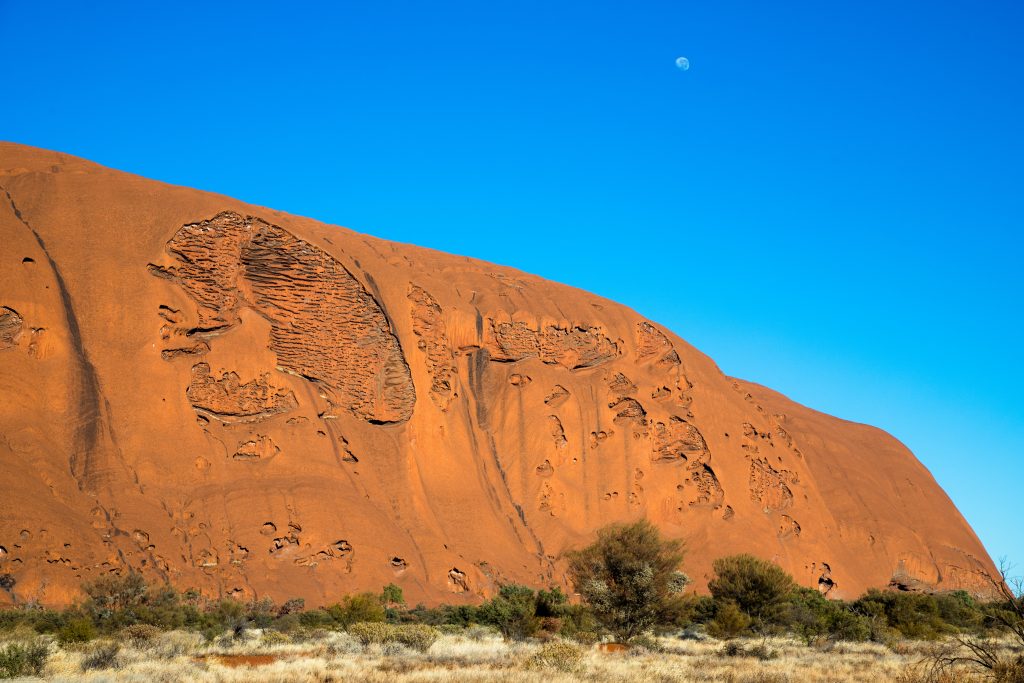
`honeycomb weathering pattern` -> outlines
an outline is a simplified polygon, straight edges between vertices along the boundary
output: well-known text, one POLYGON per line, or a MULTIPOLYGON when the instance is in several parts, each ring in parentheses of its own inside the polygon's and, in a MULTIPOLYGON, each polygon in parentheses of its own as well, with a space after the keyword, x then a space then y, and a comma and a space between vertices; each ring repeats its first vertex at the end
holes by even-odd
POLYGON ((378 303, 342 264, 324 251, 282 229, 261 220, 226 211, 209 220, 183 226, 169 241, 166 250, 176 258, 176 266, 153 269, 156 274, 170 278, 184 288, 199 306, 199 328, 192 333, 218 334, 238 323, 238 307, 248 305, 272 322, 270 348, 276 353, 279 368, 317 383, 331 403, 374 423, 404 422, 411 416, 416 395, 402 349, 378 303))
POLYGON ((509 582, 570 590, 563 554, 589 542, 603 525, 646 517, 690 548, 683 567, 701 591, 717 556, 746 552, 777 561, 801 583, 847 599, 872 586, 973 590, 984 585, 976 572, 995 569, 976 536, 924 467, 898 441, 876 429, 823 415, 762 387, 725 376, 713 361, 667 329, 612 301, 500 266, 383 240, 203 192, 161 184, 52 152, 0 143, 0 502, 0 605, 76 601, 80 583, 111 573, 139 570, 151 580, 247 600, 304 598, 308 606, 337 603, 345 595, 399 583, 410 603, 479 602, 509 582))
POLYGON ((411 313, 414 333, 419 339, 417 346, 424 352, 426 363, 431 379, 431 398, 441 410, 447 410, 455 395, 453 381, 457 371, 453 363, 453 354, 446 332, 445 324, 440 306, 430 294, 420 287, 412 285, 408 294, 412 307, 411 313))
POLYGON ((0 350, 15 346, 21 334, 23 323, 23 319, 15 310, 5 307, 0 307, 0 350))
POLYGON ((186 394, 194 409, 201 415, 225 422, 256 422, 281 413, 286 413, 298 406, 293 394, 287 390, 271 385, 269 373, 248 382, 242 382, 236 372, 225 373, 219 378, 212 376, 208 363, 199 363, 192 367, 192 376, 186 394))
POLYGON ((496 322, 491 320, 492 341, 489 345, 492 361, 517 361, 532 357, 536 357, 546 364, 558 364, 570 369, 588 368, 603 364, 613 359, 618 353, 617 345, 601 333, 599 329, 583 326, 576 326, 570 329, 549 325, 539 332, 523 322, 496 322))

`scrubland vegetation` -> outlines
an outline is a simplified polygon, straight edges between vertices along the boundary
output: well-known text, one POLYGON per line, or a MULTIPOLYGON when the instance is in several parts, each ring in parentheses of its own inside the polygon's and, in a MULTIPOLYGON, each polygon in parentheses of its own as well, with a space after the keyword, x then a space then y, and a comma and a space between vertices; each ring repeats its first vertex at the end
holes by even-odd
POLYGON ((684 592, 689 579, 677 570, 684 556, 678 544, 661 540, 655 528, 644 523, 603 529, 594 545, 568 556, 570 576, 583 601, 574 605, 558 587, 538 591, 522 585, 504 585, 496 596, 478 606, 407 607, 399 586, 387 585, 382 592, 353 595, 326 607, 307 608, 301 599, 241 603, 147 584, 140 575, 108 576, 83 586, 85 600, 63 611, 27 606, 0 611, 0 677, 39 676, 56 679, 113 680, 305 681, 380 680, 437 681, 588 680, 611 681, 900 681, 904 682, 986 680, 1011 683, 1024 682, 1024 602, 1001 581, 993 581, 993 599, 980 602, 963 591, 936 595, 874 590, 851 602, 830 600, 813 590, 799 587, 780 567, 747 555, 718 559, 706 597, 684 592))

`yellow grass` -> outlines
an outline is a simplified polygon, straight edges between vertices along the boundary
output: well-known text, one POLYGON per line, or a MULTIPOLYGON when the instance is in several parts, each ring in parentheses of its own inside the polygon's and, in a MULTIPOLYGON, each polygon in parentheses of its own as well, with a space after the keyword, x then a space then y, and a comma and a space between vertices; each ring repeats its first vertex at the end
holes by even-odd
MULTIPOLYGON (((49 680, 131 682, 187 681, 241 683, 328 681, 472 682, 521 682, 553 683, 576 681, 657 683, 671 681, 687 681, 745 683, 823 682, 912 683, 924 682, 923 665, 934 644, 905 642, 891 648, 875 643, 841 643, 812 648, 789 638, 738 641, 745 648, 763 646, 774 655, 771 659, 723 655, 723 642, 659 639, 663 652, 638 651, 609 655, 588 647, 574 670, 566 671, 543 664, 544 658, 537 658, 541 643, 506 643, 494 636, 477 640, 458 635, 445 635, 424 654, 394 645, 362 647, 346 634, 329 632, 281 643, 252 632, 240 641, 226 640, 206 645, 194 634, 170 632, 143 646, 123 644, 111 669, 83 670, 83 660, 100 644, 63 648, 54 643, 44 676, 49 680), (274 662, 257 666, 231 666, 233 658, 248 655, 274 655, 274 662)), ((958 681, 983 680, 962 671, 954 679, 958 681)))

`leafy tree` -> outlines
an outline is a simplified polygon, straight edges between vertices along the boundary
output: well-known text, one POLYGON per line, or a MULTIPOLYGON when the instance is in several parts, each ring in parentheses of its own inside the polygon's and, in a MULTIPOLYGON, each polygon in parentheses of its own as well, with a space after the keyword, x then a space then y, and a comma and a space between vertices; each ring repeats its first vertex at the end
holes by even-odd
POLYGON ((390 583, 383 588, 381 596, 381 602, 387 607, 398 607, 405 604, 403 591, 401 587, 393 583, 390 583))
POLYGON ((678 570, 683 558, 682 542, 662 539, 657 528, 645 519, 632 524, 614 524, 599 530, 597 540, 588 547, 568 554, 570 578, 585 602, 589 605, 598 621, 621 641, 627 641, 642 634, 653 626, 675 622, 685 609, 681 593, 690 580, 678 570))
POLYGON ((784 604, 797 586, 791 576, 775 564, 747 554, 719 558, 713 562, 714 577, 709 581, 708 588, 716 602, 732 602, 751 619, 753 628, 763 629, 766 625, 779 624, 784 618, 784 604))
POLYGON ((535 634, 541 625, 537 613, 537 597, 533 589, 522 585, 512 584, 501 586, 498 595, 477 609, 477 615, 482 623, 491 625, 498 629, 507 640, 522 640, 535 634))
POLYGON ((345 596, 340 603, 325 607, 326 611, 334 622, 341 627, 346 629, 353 624, 364 622, 380 622, 385 620, 386 613, 379 596, 369 592, 345 596))
POLYGON ((98 624, 121 627, 137 621, 135 611, 142 606, 148 590, 146 582, 141 574, 132 571, 123 576, 109 574, 87 583, 83 584, 82 588, 87 597, 84 607, 87 614, 98 624))

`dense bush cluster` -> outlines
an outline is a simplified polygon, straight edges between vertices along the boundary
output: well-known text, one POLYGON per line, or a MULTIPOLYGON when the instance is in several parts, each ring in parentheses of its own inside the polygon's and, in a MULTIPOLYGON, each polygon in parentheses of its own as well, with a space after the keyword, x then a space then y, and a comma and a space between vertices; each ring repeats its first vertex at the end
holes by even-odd
POLYGON ((347 632, 364 645, 386 645, 390 643, 396 643, 424 653, 441 635, 441 631, 431 626, 420 624, 393 624, 382 622, 361 622, 348 627, 347 632))
MULTIPOLYGON (((365 593, 347 596, 338 603, 307 610, 299 599, 276 605, 268 599, 245 603, 229 599, 208 600, 191 591, 180 593, 166 586, 149 587, 138 574, 106 578, 83 587, 87 598, 78 605, 64 610, 25 607, 0 611, 0 630, 52 634, 60 644, 79 644, 110 636, 135 644, 154 639, 163 631, 181 629, 200 633, 209 640, 249 629, 263 629, 286 633, 319 629, 348 630, 355 635, 377 624, 447 628, 488 627, 508 640, 560 636, 590 645, 606 634, 625 642, 649 630, 661 633, 685 630, 728 640, 739 636, 793 634, 810 643, 821 639, 890 642, 900 638, 935 639, 954 634, 985 634, 1006 628, 997 618, 1006 614, 1003 603, 982 603, 962 591, 940 594, 872 590, 852 602, 828 599, 815 590, 800 587, 777 566, 747 555, 717 560, 708 595, 666 593, 669 609, 649 608, 638 617, 623 617, 624 607, 605 617, 606 605, 571 604, 560 587, 539 591, 517 584, 502 586, 498 594, 480 605, 404 606, 398 586, 390 586, 384 594, 365 593), (651 619, 657 613, 666 618, 651 619)), ((23 656, 17 647, 0 657, 0 667, 23 656)), ((404 642, 390 631, 389 640, 368 642, 404 642)))
POLYGON ((49 652, 49 645, 40 641, 30 643, 10 643, 0 650, 0 678, 12 678, 24 676, 37 676, 41 674, 49 652))
MULTIPOLYGON (((574 605, 558 586, 543 591, 517 584, 503 585, 495 596, 479 605, 406 606, 401 588, 391 583, 378 593, 360 593, 323 607, 307 608, 301 599, 290 599, 279 605, 268 599, 247 602, 207 598, 194 591, 179 592, 167 585, 149 586, 140 574, 110 575, 83 586, 84 601, 70 609, 54 610, 28 606, 0 611, 0 630, 13 642, 0 650, 0 678, 27 675, 42 669, 52 641, 87 652, 82 666, 104 668, 119 657, 119 643, 140 647, 170 630, 192 631, 209 641, 242 637, 248 630, 259 629, 264 643, 287 642, 291 634, 321 630, 347 631, 362 646, 403 647, 424 652, 444 633, 455 630, 477 640, 498 633, 507 640, 539 639, 551 643, 536 659, 537 667, 571 666, 581 649, 607 637, 645 647, 656 647, 647 634, 676 633, 688 638, 795 635, 809 644, 827 641, 875 641, 889 644, 901 639, 937 639, 949 636, 970 644, 993 634, 1019 634, 1024 645, 1024 602, 1002 584, 1000 600, 980 602, 964 591, 936 594, 873 590, 852 601, 830 600, 816 590, 801 587, 779 566, 746 554, 715 560, 708 595, 682 594, 689 580, 678 571, 684 553, 679 543, 662 540, 654 526, 641 522, 603 529, 594 545, 569 555, 569 574, 583 602, 574 605)), ((732 656, 768 657, 769 653, 729 644, 723 652, 732 656)))

